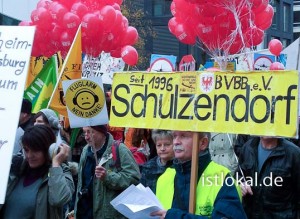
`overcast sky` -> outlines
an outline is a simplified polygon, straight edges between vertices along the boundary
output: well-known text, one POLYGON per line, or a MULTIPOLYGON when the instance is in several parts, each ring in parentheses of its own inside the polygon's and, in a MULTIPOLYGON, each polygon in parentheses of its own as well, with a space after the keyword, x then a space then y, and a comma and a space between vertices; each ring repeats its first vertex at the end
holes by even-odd
POLYGON ((36 3, 37 5, 38 0, 0 0, 0 11, 1 13, 19 20, 22 21, 26 20, 26 21, 30 20, 30 15, 32 11, 36 8, 36 3))

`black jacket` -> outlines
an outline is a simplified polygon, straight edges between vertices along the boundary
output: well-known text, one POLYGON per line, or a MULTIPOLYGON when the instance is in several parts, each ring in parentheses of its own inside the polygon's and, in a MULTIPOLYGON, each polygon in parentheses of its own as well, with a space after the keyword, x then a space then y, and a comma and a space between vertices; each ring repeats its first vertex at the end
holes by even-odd
POLYGON ((246 213, 249 219, 268 219, 272 218, 276 219, 283 218, 287 219, 294 218, 300 217, 299 213, 300 205, 300 149, 292 143, 284 139, 279 139, 278 145, 271 153, 263 165, 260 172, 258 172, 258 146, 261 138, 253 138, 244 145, 240 155, 240 165, 244 173, 246 179, 252 179, 251 188, 253 192, 253 195, 246 194, 243 201, 246 213), (275 184, 276 177, 281 177, 276 179, 277 187, 275 184))

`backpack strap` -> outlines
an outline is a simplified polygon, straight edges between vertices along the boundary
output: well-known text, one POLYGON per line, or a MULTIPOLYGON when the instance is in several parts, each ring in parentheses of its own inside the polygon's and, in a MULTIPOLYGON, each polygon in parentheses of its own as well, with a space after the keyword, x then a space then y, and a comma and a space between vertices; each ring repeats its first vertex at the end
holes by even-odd
POLYGON ((111 165, 117 168, 117 170, 119 170, 121 169, 121 163, 120 159, 119 150, 120 141, 115 141, 115 139, 112 145, 112 153, 113 165, 111 165))

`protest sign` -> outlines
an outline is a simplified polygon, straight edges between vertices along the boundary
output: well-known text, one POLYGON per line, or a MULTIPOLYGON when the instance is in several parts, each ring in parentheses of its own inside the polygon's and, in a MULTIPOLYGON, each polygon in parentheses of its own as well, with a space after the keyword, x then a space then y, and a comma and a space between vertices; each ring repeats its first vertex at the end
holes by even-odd
POLYGON ((193 56, 191 55, 186 55, 184 56, 183 56, 179 64, 179 71, 195 71, 196 69, 196 62, 193 56))
POLYGON ((70 80, 63 81, 63 88, 65 95, 65 99, 67 107, 68 115, 70 122, 70 127, 73 128, 88 126, 92 126, 106 124, 108 123, 108 117, 106 105, 106 100, 103 88, 101 77, 92 77, 88 79, 70 80))
POLYGON ((8 178, 14 146, 15 137, 19 120, 24 88, 28 70, 34 35, 34 27, 30 26, 0 26, 0 105, 0 119, 2 126, 0 126, 0 158, 1 162, 0 171, 0 204, 4 203, 8 178))
POLYGON ((110 126, 117 126, 143 128, 154 128, 174 130, 197 131, 235 133, 268 136, 275 136, 296 137, 298 116, 298 71, 266 71, 264 72, 238 72, 234 73, 218 72, 190 72, 168 73, 161 74, 157 73, 115 73, 113 85, 110 121, 110 126))
POLYGON ((122 72, 124 69, 125 65, 124 61, 120 58, 115 58, 110 55, 110 53, 105 53, 103 51, 99 57, 93 57, 86 55, 84 57, 82 67, 82 78, 99 77, 101 76, 103 84, 112 84, 113 74, 115 72, 122 72))
POLYGON ((151 56, 149 72, 168 72, 175 71, 176 67, 176 61, 177 57, 172 55, 168 55, 152 54, 151 56))

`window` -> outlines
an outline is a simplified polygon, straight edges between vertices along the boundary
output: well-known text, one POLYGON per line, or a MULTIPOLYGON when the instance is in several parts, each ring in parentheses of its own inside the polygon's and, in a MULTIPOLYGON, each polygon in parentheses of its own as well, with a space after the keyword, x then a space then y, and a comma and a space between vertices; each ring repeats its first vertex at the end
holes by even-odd
POLYGON ((272 22, 271 28, 276 29, 278 29, 278 11, 279 11, 278 9, 279 5, 279 1, 277 0, 273 0, 275 1, 271 1, 270 4, 273 6, 274 10, 274 14, 272 22))
POLYGON ((284 4, 283 7, 283 30, 284 32, 288 32, 290 28, 289 26, 290 24, 290 6, 286 4, 284 4))
POLYGON ((158 17, 163 16, 167 16, 171 15, 170 7, 172 0, 154 0, 153 3, 153 16, 158 17))
POLYGON ((285 48, 290 44, 290 40, 286 39, 282 39, 281 41, 283 46, 283 48, 285 48))

